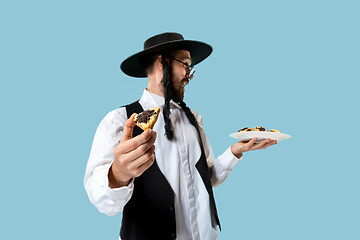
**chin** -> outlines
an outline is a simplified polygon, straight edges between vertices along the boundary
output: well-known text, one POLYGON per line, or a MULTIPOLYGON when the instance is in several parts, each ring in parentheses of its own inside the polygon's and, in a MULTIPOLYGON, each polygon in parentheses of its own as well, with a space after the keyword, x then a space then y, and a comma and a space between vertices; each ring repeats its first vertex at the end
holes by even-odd
POLYGON ((176 102, 180 102, 183 101, 184 97, 185 89, 184 91, 184 88, 182 92, 181 89, 174 89, 173 87, 172 95, 173 95, 172 99, 176 102))
POLYGON ((183 100, 183 96, 179 97, 181 96, 177 96, 172 98, 174 99, 173 100, 176 102, 182 102, 183 100))
POLYGON ((180 93, 178 92, 177 96, 176 96, 178 101, 181 102, 179 101, 183 101, 184 97, 184 93, 180 93))

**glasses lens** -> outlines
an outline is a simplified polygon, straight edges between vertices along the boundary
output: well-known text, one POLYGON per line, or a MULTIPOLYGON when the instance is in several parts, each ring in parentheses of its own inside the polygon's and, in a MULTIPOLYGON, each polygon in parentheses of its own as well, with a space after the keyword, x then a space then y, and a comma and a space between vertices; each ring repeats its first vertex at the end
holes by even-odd
POLYGON ((195 71, 194 67, 190 67, 189 70, 190 68, 189 75, 188 73, 189 78, 192 78, 195 72, 195 71))

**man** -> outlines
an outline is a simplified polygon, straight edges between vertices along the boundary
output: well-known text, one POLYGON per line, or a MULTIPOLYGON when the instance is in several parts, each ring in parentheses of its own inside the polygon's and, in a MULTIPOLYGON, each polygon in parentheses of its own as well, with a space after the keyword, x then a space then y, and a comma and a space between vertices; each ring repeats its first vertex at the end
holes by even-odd
POLYGON ((247 142, 237 142, 226 150, 222 155, 215 159, 205 133, 200 115, 189 109, 183 101, 186 86, 194 76, 193 66, 207 58, 212 53, 212 47, 204 42, 185 40, 179 33, 164 33, 152 37, 145 41, 144 50, 133 55, 122 62, 121 68, 124 73, 133 77, 148 77, 148 84, 140 100, 110 112, 101 122, 96 132, 85 175, 85 187, 91 202, 97 207, 99 211, 112 216, 123 211, 120 239, 177 239, 181 240, 198 239, 210 240, 218 238, 217 228, 220 224, 213 194, 212 186, 222 183, 242 157, 243 153, 251 150, 264 149, 277 143, 268 139, 256 143, 256 137, 247 142), (134 114, 152 107, 159 107, 161 111, 153 130, 141 131, 134 123, 134 114))

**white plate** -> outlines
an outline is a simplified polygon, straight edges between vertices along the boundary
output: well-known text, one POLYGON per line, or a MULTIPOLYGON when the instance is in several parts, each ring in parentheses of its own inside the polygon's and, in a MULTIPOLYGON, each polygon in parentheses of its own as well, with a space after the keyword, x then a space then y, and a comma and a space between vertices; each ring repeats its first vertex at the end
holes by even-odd
POLYGON ((241 141, 246 141, 256 137, 259 139, 255 142, 259 142, 264 139, 268 139, 280 141, 283 140, 290 138, 291 136, 287 134, 274 132, 256 131, 250 131, 248 132, 237 132, 230 134, 230 137, 237 139, 238 139, 241 141))

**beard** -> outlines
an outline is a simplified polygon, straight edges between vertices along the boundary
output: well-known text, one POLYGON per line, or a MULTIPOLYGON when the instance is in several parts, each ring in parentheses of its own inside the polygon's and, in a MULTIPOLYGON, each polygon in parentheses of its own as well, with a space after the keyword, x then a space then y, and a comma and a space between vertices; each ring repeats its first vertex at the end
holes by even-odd
POLYGON ((171 90, 172 94, 172 99, 176 102, 178 103, 183 101, 184 97, 184 91, 180 89, 185 87, 181 86, 173 87, 175 86, 173 86, 171 90))
POLYGON ((173 81, 173 76, 171 76, 169 80, 168 90, 169 96, 172 100, 178 103, 183 101, 184 97, 185 89, 183 83, 187 81, 188 80, 184 78, 180 81, 173 81))
POLYGON ((164 129, 165 127, 165 134, 168 140, 172 140, 174 136, 173 135, 173 131, 170 116, 171 115, 170 108, 170 101, 172 100, 180 104, 180 106, 184 105, 183 99, 185 90, 184 85, 184 80, 185 82, 186 80, 188 84, 188 80, 183 78, 181 81, 174 81, 175 77, 172 71, 171 65, 166 64, 165 60, 164 62, 163 60, 164 72, 164 73, 162 81, 162 88, 164 95, 165 99, 165 103, 163 111, 164 120, 165 124, 164 129))

